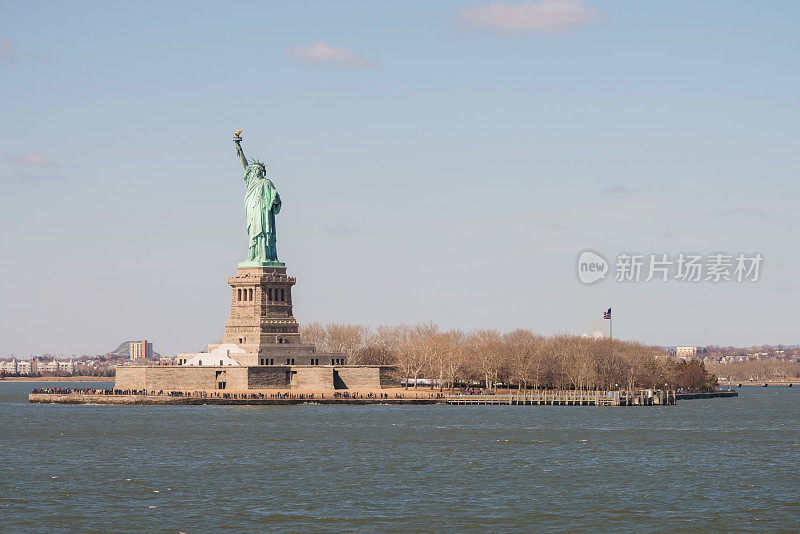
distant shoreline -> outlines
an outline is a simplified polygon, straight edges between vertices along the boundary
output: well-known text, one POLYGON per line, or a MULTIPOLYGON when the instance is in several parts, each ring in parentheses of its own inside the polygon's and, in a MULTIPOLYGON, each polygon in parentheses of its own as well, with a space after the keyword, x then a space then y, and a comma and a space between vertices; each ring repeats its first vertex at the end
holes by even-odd
POLYGON ((794 386, 800 386, 800 379, 789 379, 785 380, 773 379, 768 380, 752 381, 751 380, 745 381, 739 381, 719 380, 719 386, 731 387, 735 387, 739 385, 746 386, 762 386, 766 384, 774 386, 788 386, 790 383, 794 386))
MULTIPOLYGON (((29 403, 56 404, 150 405, 286 405, 309 404, 344 405, 461 405, 512 405, 513 398, 507 395, 479 395, 459 397, 464 402, 456 402, 450 396, 418 395, 399 398, 386 393, 386 397, 358 394, 351 397, 336 397, 332 391, 328 395, 303 393, 284 394, 259 392, 260 393, 230 393, 228 397, 216 397, 207 392, 194 392, 198 395, 156 395, 133 393, 107 394, 98 394, 91 392, 41 392, 28 394, 29 403)), ((677 394, 676 400, 684 400, 738 397, 738 391, 728 391, 683 393, 677 394)), ((567 400, 553 396, 549 401, 539 402, 528 401, 528 405, 561 406, 571 405, 567 400)), ((518 405, 527 404, 518 396, 514 404, 518 405)), ((666 402, 662 399, 659 404, 675 404, 675 402, 666 402)), ((589 406, 590 402, 582 402, 579 404, 589 406)), ((591 406, 601 406, 599 401, 591 406)), ((650 405, 639 402, 639 406, 650 405)), ((612 404, 601 404, 606 407, 612 404)))
POLYGON ((116 377, 76 376, 59 377, 53 376, 49 376, 47 377, 6 377, 0 378, 0 382, 89 382, 96 383, 100 382, 105 383, 113 383, 116 377))

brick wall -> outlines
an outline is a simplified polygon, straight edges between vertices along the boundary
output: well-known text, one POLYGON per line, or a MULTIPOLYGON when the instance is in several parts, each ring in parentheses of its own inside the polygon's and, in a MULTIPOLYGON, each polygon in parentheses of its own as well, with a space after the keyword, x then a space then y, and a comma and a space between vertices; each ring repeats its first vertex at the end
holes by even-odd
POLYGON ((334 389, 334 372, 338 378, 336 388, 363 389, 376 389, 382 387, 399 387, 399 380, 396 368, 387 366, 372 366, 368 367, 354 366, 333 367, 329 366, 258 366, 254 367, 210 366, 117 366, 115 389, 182 391, 199 390, 215 390, 219 381, 224 379, 228 391, 240 391, 248 389, 334 389))
POLYGON ((115 389, 132 389, 137 390, 146 388, 146 368, 142 366, 116 366, 115 389))
POLYGON ((291 370, 297 374, 293 374, 292 385, 292 389, 333 389, 333 369, 330 367, 319 367, 313 366, 311 367, 295 367, 291 370))
POLYGON ((222 379, 226 384, 226 390, 242 390, 247 389, 247 368, 242 367, 180 366, 118 366, 116 370, 115 389, 180 390, 212 390, 217 389, 217 382, 222 379))
POLYGON ((246 367, 248 373, 247 386, 250 389, 284 389, 289 387, 288 367, 246 367))
POLYGON ((380 388, 380 375, 378 367, 336 367, 335 369, 344 385, 348 389, 375 389, 380 388))

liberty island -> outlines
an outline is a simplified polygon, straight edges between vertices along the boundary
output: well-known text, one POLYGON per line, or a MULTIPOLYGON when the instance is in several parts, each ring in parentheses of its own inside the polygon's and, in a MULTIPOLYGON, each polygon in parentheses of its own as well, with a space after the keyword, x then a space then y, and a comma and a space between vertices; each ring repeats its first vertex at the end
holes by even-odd
MULTIPOLYGON (((278 258, 276 216, 280 213, 283 202, 263 162, 245 157, 240 130, 234 134, 235 150, 243 169, 245 226, 248 242, 246 258, 237 264, 235 274, 226 280, 231 289, 230 312, 221 342, 208 345, 207 351, 178 354, 171 365, 132 362, 117 366, 114 389, 98 391, 35 391, 28 396, 31 402, 129 404, 291 404, 309 401, 331 403, 438 403, 458 405, 641 406, 675 405, 679 397, 673 390, 657 388, 652 379, 645 388, 636 388, 632 377, 627 388, 577 381, 574 388, 563 388, 563 383, 540 389, 535 381, 533 390, 518 388, 515 393, 506 383, 507 394, 498 394, 495 377, 497 370, 487 371, 484 383, 490 394, 476 393, 468 380, 462 384, 470 391, 466 394, 454 394, 455 379, 450 380, 451 395, 444 395, 441 374, 439 392, 422 393, 416 390, 416 376, 404 358, 400 359, 406 388, 414 375, 415 392, 387 391, 401 386, 399 366, 380 364, 350 364, 350 354, 318 350, 316 344, 303 341, 293 311, 292 291, 297 279, 288 274, 286 264, 278 258)), ((386 345, 401 354, 418 354, 434 337, 401 335, 386 345)), ((496 350, 490 339, 481 341, 476 338, 469 343, 481 343, 496 350)), ((735 391, 723 396, 736 396, 735 391)))

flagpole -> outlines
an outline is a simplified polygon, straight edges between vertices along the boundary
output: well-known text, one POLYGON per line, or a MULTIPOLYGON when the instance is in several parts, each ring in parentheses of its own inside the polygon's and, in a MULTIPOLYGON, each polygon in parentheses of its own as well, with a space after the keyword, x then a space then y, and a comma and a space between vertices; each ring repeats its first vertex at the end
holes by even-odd
POLYGON ((612 365, 613 366, 614 357, 613 340, 613 304, 609 309, 609 314, 610 342, 611 357, 612 365))
POLYGON ((612 345, 612 351, 613 349, 613 312, 612 310, 612 314, 609 318, 610 323, 610 338, 612 345))

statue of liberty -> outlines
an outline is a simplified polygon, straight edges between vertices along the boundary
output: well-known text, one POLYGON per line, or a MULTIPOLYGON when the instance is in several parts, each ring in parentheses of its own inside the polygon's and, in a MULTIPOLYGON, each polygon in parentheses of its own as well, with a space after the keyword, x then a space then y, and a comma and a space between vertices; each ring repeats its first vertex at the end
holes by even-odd
POLYGON ((245 204, 245 209, 249 242, 249 252, 247 260, 239 264, 240 267, 257 266, 284 266, 277 259, 275 215, 279 213, 281 206, 281 199, 273 183, 267 178, 265 164, 256 160, 247 160, 241 146, 240 130, 235 133, 234 140, 236 150, 245 171, 244 178, 246 187, 245 204))

